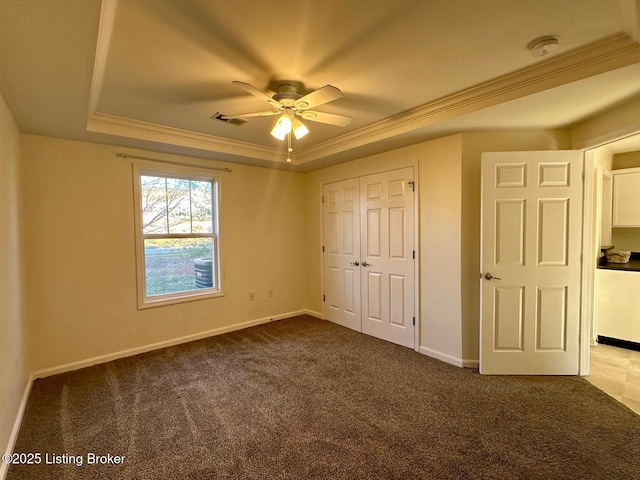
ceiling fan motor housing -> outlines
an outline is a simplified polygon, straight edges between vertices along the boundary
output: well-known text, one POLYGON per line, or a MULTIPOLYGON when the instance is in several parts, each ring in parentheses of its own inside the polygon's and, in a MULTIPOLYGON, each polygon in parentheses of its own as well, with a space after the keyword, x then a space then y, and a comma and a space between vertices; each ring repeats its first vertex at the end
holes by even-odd
POLYGON ((296 100, 297 100, 303 96, 297 93, 297 87, 292 84, 283 84, 279 86, 279 91, 272 98, 285 106, 293 106, 296 100))

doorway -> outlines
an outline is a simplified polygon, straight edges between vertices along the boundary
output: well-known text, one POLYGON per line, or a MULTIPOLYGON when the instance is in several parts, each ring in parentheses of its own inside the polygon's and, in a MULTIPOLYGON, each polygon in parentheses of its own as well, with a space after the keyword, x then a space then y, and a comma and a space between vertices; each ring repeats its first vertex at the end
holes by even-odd
MULTIPOLYGON (((614 138, 593 147, 585 152, 585 203, 583 247, 585 260, 583 270, 583 299, 582 312, 584 320, 581 331, 581 338, 585 339, 581 346, 581 366, 580 371, 582 375, 589 375, 590 371, 589 359, 590 355, 590 347, 597 345, 598 327, 599 292, 598 283, 598 262, 602 253, 602 247, 612 246, 619 248, 624 245, 616 245, 616 237, 612 236, 611 211, 611 197, 612 193, 610 172, 615 169, 613 162, 614 156, 631 152, 640 151, 640 132, 635 132, 622 138, 614 138)), ((635 165, 625 165, 629 167, 635 165)))

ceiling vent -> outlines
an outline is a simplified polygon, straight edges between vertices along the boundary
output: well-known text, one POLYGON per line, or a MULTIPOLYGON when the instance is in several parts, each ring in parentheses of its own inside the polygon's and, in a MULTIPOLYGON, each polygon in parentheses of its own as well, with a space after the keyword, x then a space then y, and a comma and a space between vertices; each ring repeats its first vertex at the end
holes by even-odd
POLYGON ((219 113, 221 112, 217 112, 209 118, 213 119, 226 123, 234 125, 239 126, 243 125, 248 122, 248 120, 243 118, 223 118, 223 114, 219 113))

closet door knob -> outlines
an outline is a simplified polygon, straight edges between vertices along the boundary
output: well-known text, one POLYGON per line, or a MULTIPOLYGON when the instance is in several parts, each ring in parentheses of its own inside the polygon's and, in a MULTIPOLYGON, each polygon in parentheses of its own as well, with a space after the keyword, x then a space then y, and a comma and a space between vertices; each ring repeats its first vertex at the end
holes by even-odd
POLYGON ((363 261, 362 264, 363 267, 368 267, 373 265, 371 264, 370 264, 365 261, 363 261))
POLYGON ((350 264, 354 266, 358 266, 360 265, 358 261, 354 261, 356 262, 350 262, 350 264))

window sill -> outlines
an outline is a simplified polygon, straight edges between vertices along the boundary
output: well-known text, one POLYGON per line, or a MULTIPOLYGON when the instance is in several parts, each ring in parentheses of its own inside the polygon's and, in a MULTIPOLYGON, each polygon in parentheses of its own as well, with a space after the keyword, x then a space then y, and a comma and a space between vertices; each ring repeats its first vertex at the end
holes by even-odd
POLYGON ((178 304, 202 300, 223 297, 226 295, 222 292, 216 291, 215 292, 205 293, 200 293, 186 292, 181 295, 174 295, 168 298, 166 297, 160 297, 156 299, 152 298, 148 298, 138 302, 138 310, 143 310, 145 309, 178 304))

